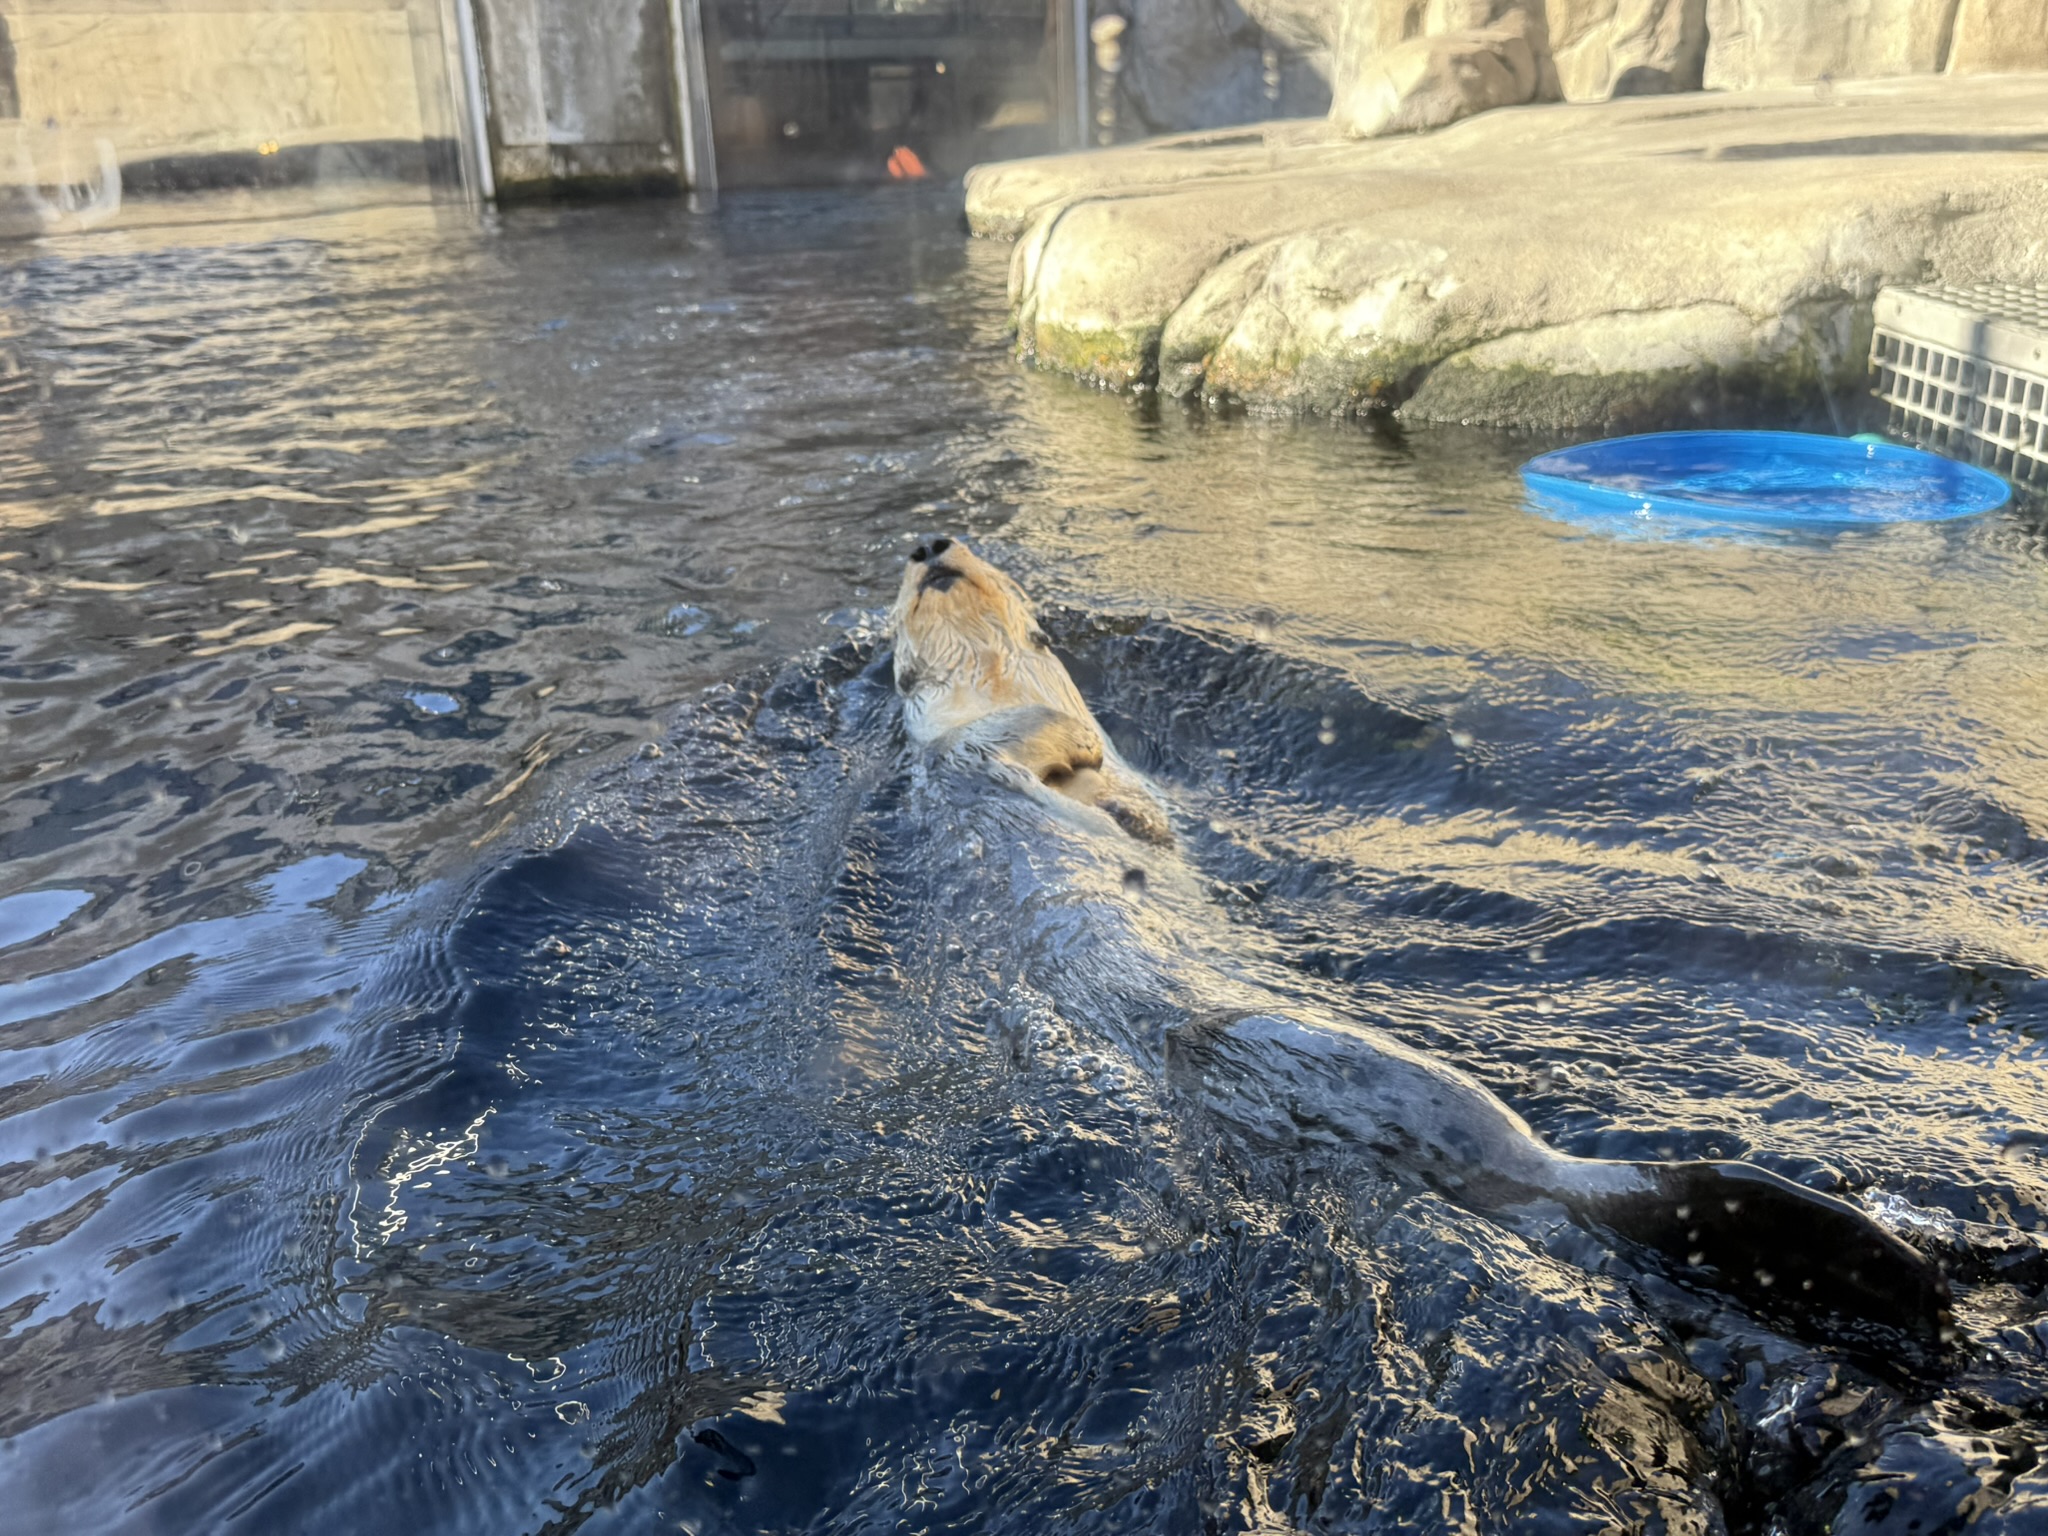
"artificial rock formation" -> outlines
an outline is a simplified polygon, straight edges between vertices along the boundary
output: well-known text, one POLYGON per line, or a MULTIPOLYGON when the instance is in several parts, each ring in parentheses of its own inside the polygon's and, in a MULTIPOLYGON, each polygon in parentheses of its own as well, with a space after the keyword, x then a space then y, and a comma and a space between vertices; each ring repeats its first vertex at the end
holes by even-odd
POLYGON ((1709 0, 1707 24, 1711 40, 1704 81, 1709 88, 1741 90, 1760 85, 1937 73, 1944 69, 1956 8, 1954 0, 1709 0))
POLYGON ((1347 35, 1336 57, 1331 118, 1343 131, 1358 137, 1432 129, 1485 110, 1558 98, 1558 88, 1539 14, 1520 5, 1465 5, 1455 19, 1469 24, 1425 32, 1385 48, 1372 38, 1347 35))
POLYGON ((1546 32, 1562 95, 1567 101, 1595 101, 1624 96, 1698 90, 1702 81, 1707 45, 1707 0, 1547 0, 1546 32))
POLYGON ((1596 101, 1620 96, 1947 73, 1970 74, 2048 69, 2048 0, 1244 0, 1246 10, 1270 34, 1306 51, 1330 77, 1333 125, 1356 137, 1434 128, 1490 108, 1539 101, 1596 101))
POLYGON ((1129 26, 1121 40, 1124 62, 1118 81, 1127 128, 1157 133, 1242 123, 1278 115, 1297 116, 1323 113, 1329 106, 1329 90, 1322 77, 1297 55, 1289 53, 1268 61, 1266 36, 1235 0, 1120 0, 1129 26))
POLYGON ((1819 419, 1862 380, 1873 296, 1891 282, 2041 281, 2048 273, 2048 155, 2043 154, 2048 75, 1876 82, 1492 112, 1436 133, 1353 142, 1327 124, 1304 122, 979 168, 968 177, 968 215, 978 234, 1016 240, 1010 287, 1020 352, 1038 362, 1111 387, 1154 386, 1167 393, 1318 412, 1397 409, 1417 418, 1564 428, 1645 426, 1690 421, 1819 419))
POLYGON ((1945 68, 1959 74, 2048 71, 2048 0, 1959 0, 1945 68))

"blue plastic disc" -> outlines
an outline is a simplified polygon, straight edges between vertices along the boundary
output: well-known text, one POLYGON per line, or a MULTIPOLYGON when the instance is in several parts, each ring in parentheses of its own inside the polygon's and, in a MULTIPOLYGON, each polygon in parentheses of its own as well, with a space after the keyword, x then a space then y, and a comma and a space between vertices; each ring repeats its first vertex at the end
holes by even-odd
POLYGON ((1684 536, 1725 530, 1822 531, 1902 521, 1927 522, 1966 517, 1997 509, 2011 496, 2007 483, 1987 471, 1927 452, 1894 444, 1810 434, 1760 431, 1689 431, 1628 436, 1548 452, 1524 464, 1521 473, 1539 510, 1562 519, 1611 531, 1684 536))

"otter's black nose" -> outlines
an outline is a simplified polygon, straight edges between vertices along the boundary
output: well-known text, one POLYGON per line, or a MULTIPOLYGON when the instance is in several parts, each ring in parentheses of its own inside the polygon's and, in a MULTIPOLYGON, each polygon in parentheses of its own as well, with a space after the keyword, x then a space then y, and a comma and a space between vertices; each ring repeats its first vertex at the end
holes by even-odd
POLYGON ((929 545, 921 544, 911 552, 910 559, 913 563, 923 563, 942 554, 952 547, 952 539, 943 537, 933 540, 929 545))

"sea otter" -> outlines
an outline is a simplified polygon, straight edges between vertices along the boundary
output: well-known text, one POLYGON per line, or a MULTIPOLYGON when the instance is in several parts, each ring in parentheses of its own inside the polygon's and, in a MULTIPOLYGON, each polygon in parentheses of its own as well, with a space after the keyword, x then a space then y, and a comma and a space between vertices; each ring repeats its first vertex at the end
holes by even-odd
POLYGON ((1021 588, 958 541, 939 537, 912 550, 890 620, 903 721, 949 846, 983 878, 998 881, 1034 938, 1020 983, 1039 989, 1252 1136, 1278 1143, 1348 1145, 1484 1214, 1555 1200, 1578 1221, 1654 1251, 1683 1279, 1706 1284, 1773 1314, 1855 1334, 1869 1322, 1902 1330, 1938 1350, 1951 1335, 1948 1286, 1938 1266, 1854 1206, 1742 1161, 1622 1163, 1560 1154, 1480 1083, 1363 1023, 1311 1005, 1285 974, 1232 951, 1191 871, 1174 854, 1165 797, 1117 753, 1050 644, 1021 588))

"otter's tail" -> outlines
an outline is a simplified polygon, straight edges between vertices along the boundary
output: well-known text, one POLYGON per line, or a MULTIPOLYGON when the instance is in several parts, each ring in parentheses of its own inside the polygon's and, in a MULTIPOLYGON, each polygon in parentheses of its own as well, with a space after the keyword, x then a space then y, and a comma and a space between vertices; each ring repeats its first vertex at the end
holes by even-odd
POLYGON ((1589 1176, 1559 1192, 1579 1215, 1669 1259, 1676 1275, 1735 1295, 1757 1310, 1856 1334, 1862 1323, 1901 1331, 1939 1353, 1954 1339, 1948 1281, 1939 1266, 1855 1206, 1744 1162, 1698 1161, 1677 1163, 1579 1164, 1589 1176))

